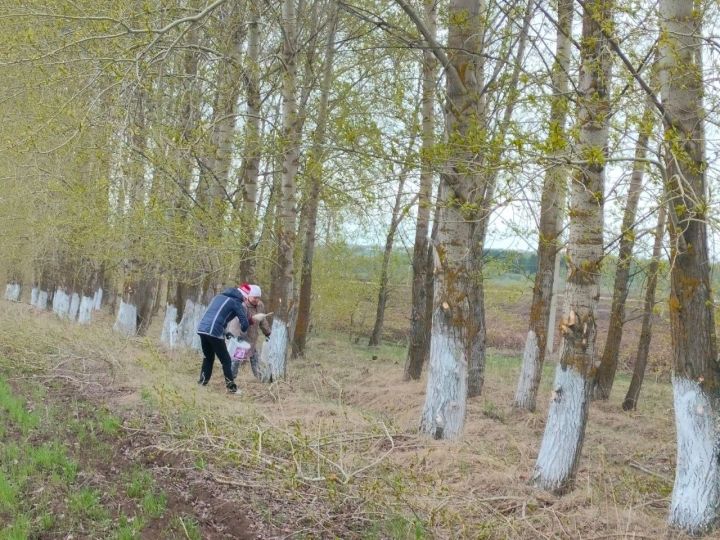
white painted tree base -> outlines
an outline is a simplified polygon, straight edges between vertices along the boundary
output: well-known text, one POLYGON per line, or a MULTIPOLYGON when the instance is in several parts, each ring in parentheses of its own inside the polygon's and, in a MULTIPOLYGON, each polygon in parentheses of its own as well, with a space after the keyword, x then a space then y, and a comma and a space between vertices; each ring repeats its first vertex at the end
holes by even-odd
POLYGON ((555 493, 560 493, 566 489, 574 473, 576 462, 579 458, 583 441, 590 395, 590 386, 584 378, 571 367, 563 368, 559 363, 556 370, 548 417, 532 480, 537 487, 555 493))
POLYGON ((52 303, 52 311, 58 316, 62 318, 67 318, 69 313, 71 301, 70 296, 66 293, 64 289, 58 288, 55 292, 52 303))
POLYGON ((121 300, 113 330, 121 334, 128 336, 136 335, 137 330, 137 309, 134 305, 126 303, 121 300))
POLYGON ((284 378, 286 373, 286 363, 289 350, 289 338, 288 334, 287 323, 281 321, 278 317, 274 317, 271 329, 271 333, 270 340, 264 344, 260 357, 258 367, 261 375, 260 380, 267 383, 284 378))
POLYGON ((677 438, 677 460, 675 480, 668 521, 671 525, 692 534, 700 534, 716 524, 720 514, 720 452, 717 413, 710 398, 702 390, 697 382, 681 377, 672 377, 677 438))
POLYGON ((79 309, 80 305, 80 297, 77 293, 73 293, 70 299, 70 304, 68 314, 68 318, 73 321, 77 319, 79 309))
POLYGON ((30 304, 35 307, 39 306, 38 305, 38 301, 39 289, 36 287, 32 287, 31 292, 31 297, 30 304))
POLYGON ((88 324, 92 321, 92 314, 94 307, 94 298, 86 296, 82 296, 79 307, 78 314, 78 323, 83 325, 88 324))
POLYGON ((179 326, 177 322, 177 307, 170 303, 166 304, 166 310, 160 339, 163 344, 169 348, 173 349, 178 346, 178 338, 179 326))
POLYGON ((460 436, 463 430, 466 412, 467 386, 467 362, 463 345, 459 339, 447 334, 445 330, 437 321, 437 313, 433 318, 428 380, 425 400, 419 429, 437 439, 454 439, 460 436))
POLYGON ((186 302, 182 318, 179 324, 178 331, 178 345, 192 348, 199 351, 201 348, 200 339, 197 330, 199 323, 205 313, 206 307, 202 304, 198 304, 188 299, 186 302))
POLYGON ((13 302, 19 302, 21 293, 21 285, 15 282, 6 284, 5 299, 13 302))
POLYGON ((96 310, 100 310, 102 306, 103 294, 103 290, 102 288, 98 288, 95 292, 93 300, 93 308, 96 310))
POLYGON ((38 290, 36 302, 35 306, 41 310, 47 310, 48 306, 49 292, 42 290, 38 290))
POLYGON ((514 400, 515 407, 521 408, 530 411, 534 411, 536 406, 536 392, 538 390, 533 388, 534 382, 537 378, 539 367, 539 348, 537 336, 533 330, 529 330, 526 340, 522 365, 514 400))

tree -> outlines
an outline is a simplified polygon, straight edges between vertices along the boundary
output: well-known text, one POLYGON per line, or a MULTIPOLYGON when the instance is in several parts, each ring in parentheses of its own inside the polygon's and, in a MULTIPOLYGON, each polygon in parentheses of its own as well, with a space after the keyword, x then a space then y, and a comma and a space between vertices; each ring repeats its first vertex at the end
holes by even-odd
POLYGON ((531 411, 535 409, 537 393, 547 348, 548 332, 556 264, 561 246, 560 235, 562 228, 562 217, 564 208, 567 178, 567 168, 560 163, 559 158, 567 152, 566 117, 567 119, 571 34, 573 11, 572 0, 558 0, 556 49, 552 73, 553 88, 548 135, 546 143, 550 164, 546 174, 541 197, 537 255, 538 263, 533 290, 528 332, 514 402, 514 406, 531 411))
POLYGON ((652 324, 655 306, 655 297, 665 225, 666 212, 664 203, 658 210, 657 222, 651 260, 647 268, 647 279, 644 302, 641 332, 637 348, 632 378, 625 398, 622 404, 623 411, 636 410, 647 363, 652 331, 652 324))
POLYGON ((660 0, 659 74, 664 111, 666 184, 668 203, 668 227, 670 238, 671 287, 669 303, 674 372, 672 380, 677 434, 677 464, 669 517, 670 524, 690 533, 700 533, 716 524, 720 510, 720 463, 719 458, 720 369, 717 356, 713 302, 710 286, 706 227, 708 208, 707 197, 701 49, 703 13, 695 9, 696 3, 673 0, 660 0))
POLYGON ((604 173, 608 136, 609 91, 611 62, 609 47, 603 29, 612 24, 612 1, 594 0, 583 3, 581 65, 578 88, 578 131, 577 149, 581 163, 573 174, 569 212, 570 221, 567 254, 568 271, 563 316, 560 325, 562 338, 547 423, 532 478, 535 485, 546 490, 561 493, 571 488, 580 458, 586 425, 595 365, 596 316, 603 251, 603 219, 604 173))
MULTIPOLYGON (((428 279, 432 277, 432 258, 428 261, 429 244, 428 239, 434 169, 433 164, 433 148, 435 140, 435 101, 434 97, 437 80, 437 62, 432 52, 426 48, 423 52, 422 69, 422 93, 421 104, 422 124, 420 161, 420 184, 418 192, 416 224, 412 263, 413 277, 411 299, 411 322, 408 352, 404 370, 404 379, 419 379, 429 351, 428 314, 432 313, 432 296, 428 286, 428 279)), ((425 0, 423 4, 424 8, 424 19, 430 39, 436 39, 437 27, 437 3, 433 0, 425 0)))
POLYGON ((471 317, 470 289, 473 277, 469 275, 469 243, 472 232, 472 221, 475 217, 476 201, 473 196, 478 187, 477 155, 482 138, 481 131, 485 123, 481 87, 483 79, 481 55, 482 43, 481 3, 476 0, 452 0, 449 6, 448 55, 439 54, 447 72, 446 129, 448 136, 448 159, 442 174, 439 194, 438 233, 434 251, 435 281, 431 337, 430 366, 425 403, 422 412, 420 430, 437 438, 455 438, 461 433, 464 425, 467 393, 467 371, 469 348, 477 328, 471 317))
POLYGON ((316 127, 312 137, 312 145, 306 165, 306 171, 309 187, 306 204, 303 211, 306 215, 304 231, 304 235, 297 322, 293 342, 293 356, 302 356, 305 350, 310 323, 310 316, 312 297, 313 264, 317 232, 318 212, 323 178, 325 153, 322 149, 326 143, 326 138, 329 110, 329 97, 333 79, 333 73, 336 45, 335 41, 338 22, 338 8, 334 3, 330 17, 324 58, 316 127))
POLYGON ((610 320, 601 362, 595 376, 594 389, 594 398, 607 400, 610 395, 617 367, 620 345, 622 338, 625 314, 625 305, 628 293, 633 250, 636 237, 635 229, 637 209, 641 194, 644 172, 647 165, 645 161, 649 137, 653 129, 654 119, 652 103, 648 100, 638 127, 638 139, 636 145, 635 156, 620 233, 619 249, 610 314, 610 320))
POLYGON ((272 290, 276 299, 271 338, 268 344, 268 364, 262 367, 262 381, 269 382, 285 377, 287 358, 290 353, 297 307, 294 302, 294 254, 296 234, 296 177, 299 165, 300 129, 297 105, 296 87, 297 55, 297 17, 295 0, 284 0, 282 6, 283 45, 282 51, 283 71, 282 87, 283 103, 282 119, 283 125, 282 148, 283 154, 281 192, 278 201, 278 209, 276 233, 277 237, 277 257, 278 279, 272 290))

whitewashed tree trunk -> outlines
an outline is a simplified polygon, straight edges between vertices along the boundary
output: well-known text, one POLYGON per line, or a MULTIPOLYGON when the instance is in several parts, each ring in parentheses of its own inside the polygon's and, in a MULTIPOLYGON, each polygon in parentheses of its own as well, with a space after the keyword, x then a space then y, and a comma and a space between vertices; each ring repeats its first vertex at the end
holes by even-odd
POLYGON ((167 303, 164 321, 160 339, 163 344, 172 349, 178 345, 179 330, 179 326, 177 322, 177 307, 171 303, 167 303))
POLYGON ((467 360, 462 340, 457 339, 443 322, 445 316, 439 308, 433 316, 433 320, 430 351, 430 361, 425 403, 422 412, 420 430, 436 439, 454 439, 462 434, 466 412, 467 380, 467 360))
POLYGON ((83 295, 80 302, 78 313, 78 323, 83 325, 88 324, 92 321, 92 314, 94 307, 94 298, 87 296, 83 295))
POLYGON ((96 310, 100 310, 102 306, 103 294, 103 290, 101 287, 96 290, 93 300, 94 302, 92 307, 96 310))
POLYGON ((547 350, 548 338, 552 339, 554 320, 550 322, 553 305, 556 270, 559 263, 560 234, 562 226, 568 171, 559 161, 567 153, 566 126, 568 105, 569 71, 571 56, 571 32, 573 16, 573 0, 560 0, 558 4, 558 23, 555 58, 552 72, 553 92, 549 122, 548 144, 550 148, 549 157, 557 163, 549 168, 545 176, 541 201, 537 254, 538 266, 535 278, 527 338, 523 355, 523 361, 514 399, 514 406, 531 411, 535 410, 537 393, 547 350))
POLYGON ((48 309, 49 292, 41 289, 39 289, 37 294, 36 307, 39 309, 44 310, 48 309))
POLYGON ((121 334, 128 336, 134 336, 137 331, 137 309, 135 305, 127 303, 121 299, 117 314, 117 318, 113 326, 113 330, 121 334))
POLYGON ((271 329, 271 336, 269 341, 265 343, 261 355, 260 361, 258 366, 261 375, 260 380, 267 383, 279 380, 285 377, 287 361, 286 356, 290 353, 289 340, 288 323, 281 321, 278 317, 274 317, 271 329))
POLYGON ((581 454, 584 437, 584 431, 589 409, 591 381, 584 377, 571 366, 557 365, 548 418, 533 477, 534 484, 543 489, 557 493, 564 493, 568 487, 568 479, 574 476, 581 454))
MULTIPOLYGON (((596 312, 600 289, 600 276, 603 257, 603 233, 604 159, 586 163, 578 168, 574 174, 571 188, 569 238, 566 256, 568 269, 563 319, 560 324, 562 339, 551 404, 540 450, 532 477, 533 483, 538 487, 557 493, 562 493, 572 488, 582 449, 593 377, 596 367, 596 312)), ((610 49, 602 29, 612 24, 611 4, 603 0, 593 0, 584 3, 581 56, 582 62, 578 87, 578 139, 577 150, 580 156, 607 155, 609 96, 611 65, 610 49)))
POLYGON ((197 303, 190 299, 187 299, 181 320, 178 326, 177 344, 197 350, 201 350, 200 338, 197 334, 197 329, 200 321, 206 310, 206 306, 200 303, 197 303))
POLYGON ((447 56, 418 16, 406 2, 398 0, 398 4, 413 20, 446 70, 447 98, 445 104, 446 133, 449 140, 447 160, 441 175, 437 221, 437 238, 434 242, 434 273, 435 281, 427 393, 420 424, 420 430, 436 438, 456 438, 462 433, 468 389, 468 354, 481 340, 476 339, 484 328, 484 321, 477 321, 476 316, 483 307, 472 304, 479 275, 473 273, 472 234, 474 223, 483 219, 479 211, 486 186, 479 170, 481 157, 460 141, 484 137, 480 132, 486 125, 483 93, 482 16, 483 9, 481 0, 453 0, 449 3, 448 52, 447 56))
POLYGON ((31 292, 31 297, 30 304, 35 307, 39 306, 38 305, 39 288, 37 287, 32 287, 31 292))
POLYGON ((282 80, 282 99, 283 155, 281 195, 279 199, 276 231, 278 244, 277 253, 277 278, 274 291, 277 300, 274 311, 273 328, 278 322, 284 328, 277 336, 273 333, 268 344, 269 364, 271 368, 271 374, 284 377, 287 370, 286 366, 294 331, 297 308, 295 304, 294 277, 294 255, 296 236, 296 177, 299 167, 300 121, 296 94, 297 86, 297 17, 295 0, 284 0, 282 4, 283 45, 282 54, 283 71, 282 80))
POLYGON ((710 397, 697 381, 689 380, 682 376, 675 376, 672 381, 677 435, 677 465, 669 517, 670 522, 693 534, 705 532, 708 528, 715 525, 718 515, 718 501, 720 501, 720 469, 718 441, 719 425, 717 413, 718 409, 717 397, 710 397))
POLYGON ((5 300, 16 302, 20 301, 21 291, 21 284, 14 282, 6 284, 5 300))
POLYGON ((52 306, 52 311, 57 315, 62 318, 68 317, 70 309, 71 298, 63 288, 57 288, 53 297, 52 306))
POLYGON ((659 45, 659 70, 663 111, 666 176, 663 180, 666 189, 670 243, 671 287, 669 309, 673 356, 673 384, 677 434, 677 463, 669 519, 670 525, 692 534, 703 533, 717 525, 720 518, 720 435, 718 421, 720 414, 720 368, 718 364, 714 311, 715 305, 711 289, 707 228, 708 211, 712 206, 707 191, 703 94, 702 35, 703 12, 698 3, 676 0, 661 0, 659 7, 660 36, 659 45))
POLYGON ((73 293, 70 298, 70 302, 68 311, 67 316, 70 320, 74 321, 77 319, 80 306, 80 297, 78 293, 73 293))

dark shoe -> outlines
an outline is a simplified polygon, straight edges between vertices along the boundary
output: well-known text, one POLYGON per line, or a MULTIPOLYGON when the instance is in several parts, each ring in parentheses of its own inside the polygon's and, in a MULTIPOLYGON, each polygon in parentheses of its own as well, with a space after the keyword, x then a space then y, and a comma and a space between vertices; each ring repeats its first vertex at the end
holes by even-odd
POLYGON ((228 393, 232 394, 236 394, 238 393, 238 389, 236 384, 234 382, 227 385, 227 389, 228 393))
POLYGON ((197 383, 198 385, 203 386, 207 386, 208 382, 209 381, 205 379, 204 375, 201 374, 201 375, 197 383))

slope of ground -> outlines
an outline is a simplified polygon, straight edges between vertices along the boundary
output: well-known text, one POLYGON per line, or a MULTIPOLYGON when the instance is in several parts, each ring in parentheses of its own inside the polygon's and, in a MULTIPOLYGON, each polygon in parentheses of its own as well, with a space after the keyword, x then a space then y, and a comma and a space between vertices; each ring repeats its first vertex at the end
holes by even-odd
MULTIPOLYGON (((51 502, 35 505, 41 483, 30 474, 28 483, 10 479, 15 494, 3 503, 0 481, 0 537, 21 538, 22 526, 40 538, 223 538, 656 538, 671 535, 665 524, 674 467, 674 438, 671 390, 667 383, 647 381, 637 413, 623 413, 619 407, 629 380, 620 375, 611 401, 592 406, 576 490, 561 499, 527 486, 544 426, 548 400, 543 398, 535 414, 518 413, 510 407, 519 365, 518 357, 491 352, 483 395, 470 401, 465 435, 457 442, 433 441, 417 434, 416 428, 424 396, 424 382, 402 382, 403 348, 386 346, 371 350, 339 335, 313 336, 306 359, 290 363, 288 380, 269 386, 252 381, 246 369, 241 376, 239 397, 225 394, 218 371, 206 389, 195 386, 200 362, 198 354, 163 351, 152 338, 123 339, 112 333, 107 315, 84 328, 18 304, 0 303, 0 372, 17 410, 42 411, 42 421, 24 431, 12 420, 4 429, 11 446, 37 448, 45 439, 61 446, 77 472, 51 491, 51 502), (71 433, 76 417, 94 427, 97 443, 87 444, 71 433), (72 505, 72 494, 90 490, 84 504, 99 508, 92 519, 72 505), (164 503, 146 508, 143 501, 147 493, 164 503), (21 507, 26 521, 5 521, 21 507), (45 514, 64 517, 45 523, 45 514), (136 478, 141 487, 133 491, 128 487, 136 478)), ((544 376, 542 396, 548 396, 553 372, 550 365, 544 376)))

